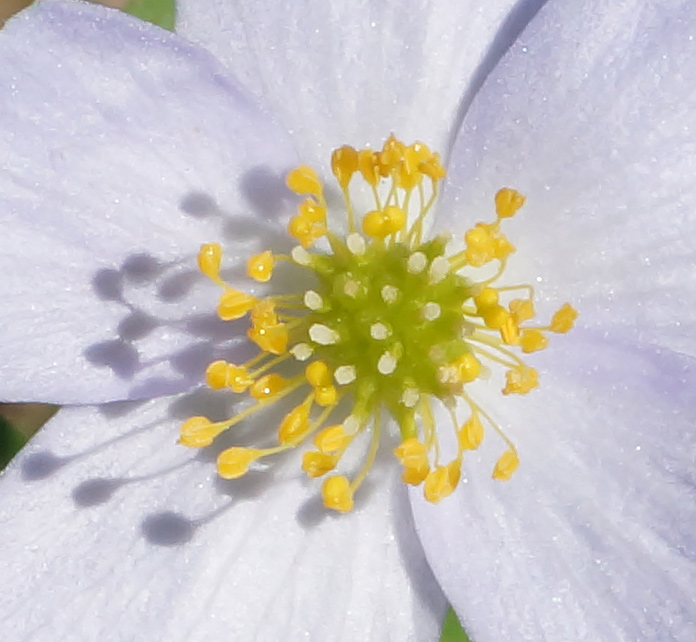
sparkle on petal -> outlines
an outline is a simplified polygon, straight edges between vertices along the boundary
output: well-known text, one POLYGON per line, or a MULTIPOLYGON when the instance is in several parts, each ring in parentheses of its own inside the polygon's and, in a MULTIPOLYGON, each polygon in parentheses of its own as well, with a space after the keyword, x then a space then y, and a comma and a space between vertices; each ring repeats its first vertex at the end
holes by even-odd
POLYGON ((347 232, 341 235, 331 229, 323 182, 313 169, 303 165, 289 172, 286 185, 302 198, 287 230, 297 243, 288 256, 265 251, 247 260, 247 276, 260 283, 271 281, 278 262, 285 262, 290 270, 304 271, 314 282, 310 289, 260 299, 228 286, 219 276, 224 252, 216 242, 202 246, 198 258, 199 270, 222 289, 217 312, 224 321, 250 316, 249 338, 259 349, 258 355, 241 365, 216 360, 205 372, 208 386, 248 394, 255 402, 227 420, 215 422, 200 416, 192 417, 181 426, 180 443, 197 448, 208 446, 219 436, 270 404, 287 404, 287 411, 278 427, 277 443, 250 448, 234 446, 218 454, 217 471, 223 478, 240 478, 259 459, 310 443, 303 454, 302 469, 311 478, 325 476, 320 492, 326 507, 342 513, 352 510, 356 491, 368 475, 382 442, 383 413, 387 412, 399 427, 400 441, 393 453, 403 468, 403 483, 422 486, 426 500, 436 503, 451 494, 459 482, 465 453, 480 447, 488 430, 497 436, 498 459, 491 473, 496 480, 510 480, 521 462, 515 444, 470 393, 469 384, 503 370, 502 394, 526 394, 538 386, 538 373, 519 356, 547 348, 550 333, 566 333, 572 328, 578 313, 566 302, 546 325, 529 325, 535 315, 532 285, 496 286, 515 248, 500 229, 504 220, 516 215, 526 199, 513 189, 503 188, 493 195, 496 215, 494 222, 477 222, 464 234, 462 250, 448 254, 449 237, 423 238, 424 224, 437 198, 439 185, 445 174, 439 156, 422 143, 406 145, 391 135, 379 151, 343 146, 332 153, 331 167, 345 202, 347 232), (370 434, 360 469, 350 477, 340 469, 342 458, 362 432, 370 434), (363 181, 374 196, 374 208, 357 212, 351 196, 351 183, 363 181), (439 444, 443 430, 453 431, 458 448, 446 461, 439 444), (435 423, 434 405, 439 404, 451 415, 447 427, 435 423), (327 251, 313 249, 318 240, 324 238, 327 251), (495 267, 481 277, 479 268, 495 267))

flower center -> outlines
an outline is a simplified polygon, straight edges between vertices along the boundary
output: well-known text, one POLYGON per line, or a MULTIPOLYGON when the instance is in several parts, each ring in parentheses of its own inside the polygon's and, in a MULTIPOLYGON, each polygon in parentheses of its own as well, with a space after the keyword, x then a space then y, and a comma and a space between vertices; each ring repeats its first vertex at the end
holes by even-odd
POLYGON ((323 185, 315 171, 303 165, 289 173, 286 184, 294 192, 305 197, 288 226, 288 233, 300 243, 287 256, 266 251, 247 260, 247 275, 259 283, 270 281, 278 260, 309 273, 314 285, 306 291, 258 298, 230 287, 221 277, 222 248, 217 244, 202 245, 198 260, 200 270, 223 289, 216 312, 223 321, 250 315, 249 339, 259 348, 259 354, 241 366, 219 360, 209 365, 205 377, 210 388, 249 394, 252 404, 229 419, 217 423, 200 416, 190 418, 181 428, 180 443, 192 447, 206 447, 221 434, 265 407, 285 400, 290 407, 278 427, 277 444, 261 447, 232 447, 221 452, 216 462, 219 475, 229 479, 243 476, 257 460, 312 442, 304 453, 302 468, 309 477, 319 477, 341 468, 344 453, 359 446, 355 438, 369 432, 369 441, 360 469, 351 477, 335 473, 325 478, 321 491, 325 507, 342 512, 352 510, 355 494, 372 466, 382 441, 381 428, 385 411, 397 424, 400 434, 394 453, 403 468, 403 482, 422 486, 427 501, 436 502, 451 494, 458 484, 465 451, 480 447, 486 427, 497 433, 505 445, 491 476, 507 481, 519 465, 518 449, 468 391, 468 384, 490 375, 491 369, 505 369, 504 394, 526 394, 538 385, 538 374, 518 355, 546 348, 549 332, 562 333, 570 330, 578 313, 566 303, 546 326, 528 324, 534 316, 532 285, 496 286, 514 249, 501 230, 502 221, 516 214, 526 199, 513 189, 503 188, 495 196, 496 219, 490 223, 479 222, 466 232, 461 250, 448 253, 449 239, 442 236, 423 240, 423 224, 437 197, 439 182, 446 176, 439 157, 420 142, 407 146, 391 136, 380 151, 343 146, 332 154, 332 170, 342 192, 347 214, 347 233, 343 236, 329 229, 323 185), (374 199, 374 209, 361 213, 359 233, 350 184, 361 178, 374 199), (443 461, 439 442, 443 429, 454 430, 457 448, 448 461, 443 461), (451 418, 451 427, 436 425, 434 405, 441 404, 451 418), (476 277, 491 264, 496 265, 495 273, 476 277), (293 405, 288 398, 299 395, 299 403, 293 405), (320 241, 324 249, 312 249, 320 241))

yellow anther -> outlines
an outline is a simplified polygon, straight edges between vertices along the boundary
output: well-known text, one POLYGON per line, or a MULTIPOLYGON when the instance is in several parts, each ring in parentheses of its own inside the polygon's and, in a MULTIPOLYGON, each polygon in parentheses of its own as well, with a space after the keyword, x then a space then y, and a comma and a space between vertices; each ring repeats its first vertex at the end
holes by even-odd
POLYGON ((379 161, 383 172, 382 175, 387 176, 392 172, 400 168, 401 162, 405 154, 406 146, 392 134, 391 134, 384 143, 381 153, 379 155, 379 161))
POLYGON ((347 187, 353 175, 358 169, 358 152, 351 146, 345 145, 335 150, 332 154, 331 163, 332 171, 342 189, 347 187))
POLYGON ((459 482, 461 477, 461 459, 457 459, 446 465, 450 485, 454 490, 459 482))
POLYGON ((397 175, 397 185, 404 190, 411 190, 422 182, 423 175, 420 170, 421 161, 419 160, 418 155, 409 148, 404 149, 404 155, 399 167, 397 175))
POLYGON ((504 234, 498 234, 493 239, 493 254, 495 258, 502 261, 515 251, 515 247, 512 245, 504 234))
POLYGON ((228 387, 228 379, 227 375, 228 371, 228 362, 221 360, 211 363, 207 368, 205 374, 206 382, 209 387, 213 389, 222 389, 228 387))
POLYGON ((474 298, 474 303, 479 311, 483 309, 497 304, 499 297, 498 291, 494 288, 488 287, 484 287, 474 298))
POLYGON ((400 443, 394 450, 394 454, 402 465, 409 467, 415 464, 419 464, 427 460, 428 451, 426 446, 415 437, 409 437, 400 443))
POLYGON ((244 292, 231 289, 227 289, 222 295, 219 300, 217 311, 219 318, 226 321, 238 319, 244 317, 247 313, 257 302, 256 298, 244 292))
POLYGON ((347 478, 343 476, 332 476, 324 481, 322 488, 322 494, 323 502, 325 507, 339 512, 348 512, 353 509, 354 504, 353 497, 353 493, 347 478))
POLYGON ((309 418, 310 404, 303 402, 287 413, 281 422, 279 429, 278 436, 279 443, 285 445, 301 441, 308 431, 310 427, 309 418))
POLYGON ((246 368, 222 361, 215 361, 208 366, 205 373, 207 385, 213 389, 222 389, 228 387, 238 394, 244 392, 253 381, 248 375, 246 368))
POLYGON ((502 391, 504 395, 511 394, 525 394, 538 386, 538 374, 535 369, 527 366, 518 366, 506 372, 506 385, 502 391))
POLYGON ((314 478, 319 477, 334 469, 338 461, 338 456, 315 451, 306 451, 303 456, 302 468, 308 477, 314 478))
POLYGON ((320 238, 327 232, 324 224, 314 223, 302 216, 295 216, 290 221, 287 228, 288 233, 299 242, 305 248, 311 247, 316 240, 320 238))
POLYGON ((271 251, 267 250, 262 253, 255 255, 248 259, 246 267, 248 276, 258 282, 268 282, 272 275, 275 263, 274 257, 271 251))
POLYGON ((483 309, 480 314, 485 325, 490 329, 499 330, 504 326, 510 317, 509 311, 500 305, 496 304, 483 309))
POLYGON ((525 321, 532 319, 535 314, 533 303, 529 300, 525 299, 515 299, 510 302, 509 307, 510 312, 518 325, 522 324, 525 321))
POLYGON ((267 299, 264 299, 255 304, 251 310, 251 317, 252 325, 256 328, 264 328, 277 325, 279 322, 276 312, 275 302, 271 298, 267 299))
POLYGON ((219 272, 221 263, 222 251, 221 246, 216 243, 202 244, 198 254, 198 265, 200 272, 212 280, 216 282, 220 281, 219 272))
POLYGON ((281 376, 275 373, 272 373, 261 377, 252 384, 249 393, 252 397, 258 400, 266 399, 275 395, 284 390, 288 385, 288 380, 281 376))
POLYGON ((446 171, 440 161, 440 155, 437 153, 433 153, 431 157, 420 164, 420 171, 425 175, 429 177, 433 182, 437 182, 443 179, 446 175, 446 171))
POLYGON ((417 485, 423 482, 430 471, 427 447, 414 437, 406 438, 394 451, 394 454, 403 466, 402 480, 406 483, 412 485, 417 485))
POLYGON ((351 442, 351 437, 345 434, 342 423, 325 428, 315 436, 313 442, 320 452, 324 454, 328 454, 332 455, 340 452, 351 442))
POLYGON ((332 380, 331 372, 325 362, 321 360, 317 360, 309 363, 305 370, 305 376, 309 384, 316 388, 317 387, 327 386, 331 384, 332 380))
POLYGON ((337 390, 332 384, 327 386, 320 386, 315 388, 314 393, 314 398, 317 404, 325 407, 335 405, 338 398, 337 390))
POLYGON ((427 461, 419 466, 415 465, 410 467, 405 467, 402 473, 402 477, 401 478, 404 483, 415 486, 421 484, 426 478, 430 472, 430 467, 427 461))
POLYGON ((520 333, 519 328, 513 316, 509 315, 502 327, 500 329, 500 333, 504 344, 509 345, 518 345, 520 338, 520 333))
POLYGON ((221 452, 217 459, 217 469, 220 476, 225 479, 235 479, 240 477, 247 473, 251 464, 263 455, 263 450, 239 447, 232 447, 221 452))
POLYGON ((457 433, 458 437, 459 445, 462 450, 474 450, 478 448, 482 441, 484 436, 484 430, 483 425, 477 414, 473 414, 462 426, 457 433))
POLYGON ((286 352, 289 339, 289 333, 286 325, 281 323, 275 325, 260 327, 254 327, 247 332, 247 336, 264 351, 273 354, 280 355, 286 352))
POLYGON ((302 165, 289 172, 286 179, 286 183, 289 189, 297 194, 308 194, 319 197, 323 191, 323 186, 315 170, 306 165, 302 165))
POLYGON ((495 202, 496 214, 499 219, 511 217, 522 207, 526 199, 522 194, 513 189, 507 188, 503 188, 496 193, 495 198, 495 202))
POLYGON ((388 206, 382 212, 388 234, 393 234, 402 230, 406 223, 406 213, 402 208, 394 206, 388 206))
POLYGON ((491 243, 491 238, 490 225, 482 223, 478 223, 473 227, 466 231, 465 238, 467 245, 477 249, 489 247, 491 243))
POLYGON ((236 393, 242 393, 254 382, 249 376, 247 370, 242 366, 237 366, 229 363, 227 372, 228 386, 236 393))
POLYGON ((455 487, 452 483, 453 480, 448 466, 444 466, 440 465, 431 471, 425 479, 423 491, 426 500, 432 503, 436 503, 452 494, 455 487))
POLYGON ((548 344, 548 339, 539 329, 527 329, 522 332, 520 339, 520 346, 523 352, 528 353, 544 349, 548 344))
POLYGON ((326 223, 326 208, 318 203, 313 198, 308 198, 301 203, 298 209, 298 213, 299 217, 312 223, 326 223))
POLYGON ((368 236, 381 239, 386 237, 390 233, 388 223, 385 219, 383 211, 378 210, 369 211, 363 218, 362 225, 363 232, 368 236))
POLYGON ((417 141, 406 148, 405 156, 408 161, 417 165, 433 159, 433 154, 430 149, 426 144, 419 141, 417 141))
POLYGON ((549 328, 552 332, 559 333, 566 333, 572 328, 578 315, 577 311, 569 304, 565 303, 553 316, 549 328))
POLYGON ((492 476, 494 479, 501 480, 509 480, 518 467, 519 465, 519 458, 515 450, 509 449, 503 453, 496 463, 492 476))
POLYGON ((365 181, 373 187, 379 183, 380 177, 380 165, 378 155, 370 149, 364 149, 359 151, 358 156, 358 167, 365 181))
POLYGON ((479 361, 472 352, 467 352, 460 356, 452 365, 456 368, 457 377, 458 383, 469 383, 475 380, 479 375, 481 371, 481 365, 479 361))
POLYGON ((214 440, 225 428, 211 422, 208 418, 201 416, 193 416, 183 423, 180 429, 180 434, 179 443, 185 446, 195 448, 201 448, 210 445, 214 440))

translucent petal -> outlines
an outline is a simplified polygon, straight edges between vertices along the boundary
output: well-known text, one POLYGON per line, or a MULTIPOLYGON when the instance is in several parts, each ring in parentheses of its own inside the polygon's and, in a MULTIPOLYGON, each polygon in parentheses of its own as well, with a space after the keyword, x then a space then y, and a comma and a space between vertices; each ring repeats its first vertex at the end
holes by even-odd
POLYGON ((66 403, 142 397, 188 389, 217 351, 215 345, 239 332, 215 321, 213 314, 217 293, 196 273, 195 256, 201 242, 221 240, 233 259, 260 246, 277 246, 277 218, 287 201, 282 175, 296 161, 285 136, 209 54, 164 31, 111 10, 78 3, 43 2, 8 23, 0 33, 0 110, 2 117, 0 128, 0 259, 3 339, 0 345, 0 398, 66 403))
POLYGON ((262 96, 291 132, 304 161, 326 165, 330 150, 342 144, 378 146, 392 132, 404 141, 420 140, 445 153, 464 103, 544 0, 490 0, 484 3, 469 0, 393 2, 360 0, 346 3, 328 3, 321 0, 265 0, 241 1, 215 0, 204 3, 188 0, 178 3, 177 31, 215 53, 257 96, 262 96))
POLYGON ((526 207, 507 227, 520 257, 511 266, 510 275, 537 284, 543 299, 569 298, 579 307, 582 323, 593 327, 620 326, 637 340, 654 343, 696 355, 696 165, 696 88, 687 71, 696 65, 696 5, 687 1, 646 3, 639 0, 619 3, 600 1, 548 4, 517 42, 505 61, 498 66, 474 101, 455 146, 450 174, 451 186, 437 214, 442 227, 467 226, 492 212, 493 194, 503 185, 513 186, 528 196, 526 207))
POLYGON ((426 505, 417 492, 412 494, 416 523, 429 560, 438 579, 474 640, 485 642, 528 640, 620 641, 639 640, 671 640, 689 642, 696 636, 696 608, 692 591, 696 583, 696 435, 693 429, 696 419, 696 361, 672 352, 624 342, 621 336, 612 338, 581 330, 560 339, 534 360, 540 366, 541 388, 524 397, 502 399, 491 389, 484 403, 518 446, 521 465, 509 482, 494 482, 489 475, 505 444, 489 432, 479 450, 466 459, 462 484, 453 496, 437 506, 426 505))
MULTIPOLYGON (((216 478, 213 453, 192 451, 176 444, 177 425, 191 414, 225 415, 229 396, 199 395, 63 410, 32 441, 4 474, 0 490, 0 528, 3 534, 3 584, 8 587, 0 611, 4 631, 12 631, 12 641, 52 642, 63 638, 84 642, 115 639, 140 641, 207 642, 214 640, 436 641, 446 604, 427 566, 414 531, 407 496, 400 484, 383 469, 349 515, 327 514, 319 504, 317 483, 304 480, 298 453, 275 461, 271 468, 228 482, 216 478)), ((236 430, 236 444, 265 437, 259 422, 236 430)))

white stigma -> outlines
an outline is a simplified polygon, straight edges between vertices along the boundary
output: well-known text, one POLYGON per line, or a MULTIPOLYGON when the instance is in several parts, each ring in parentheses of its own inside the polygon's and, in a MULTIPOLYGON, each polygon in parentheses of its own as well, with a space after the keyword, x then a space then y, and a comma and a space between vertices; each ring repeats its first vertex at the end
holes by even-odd
POLYGON ((390 332, 387 326, 380 322, 378 322, 371 325, 370 330, 370 334, 373 339, 378 340, 385 340, 390 336, 390 332))
POLYGON ((298 361, 306 361, 313 353, 312 347, 305 343, 300 343, 293 346, 289 351, 298 361))
POLYGON ((407 263, 407 268, 408 272, 415 275, 420 273, 424 270, 427 265, 427 259, 426 255, 422 252, 415 252, 409 256, 407 263))
POLYGON ((377 365, 377 369, 379 373, 386 376, 392 374, 396 369, 398 363, 396 358, 389 352, 384 352, 380 358, 377 365))
POLYGON ((340 336, 334 329, 322 324, 313 324, 309 330, 309 337, 317 344, 326 346, 335 344, 340 341, 340 336))
POLYGON ((359 291, 359 285, 357 281, 353 280, 350 280, 345 283, 344 288, 344 292, 348 297, 354 298, 358 295, 359 291))
POLYGON ((312 290, 305 291, 304 299, 304 303, 307 308, 314 311, 318 310, 323 307, 324 302, 322 297, 316 292, 312 290))
POLYGON ((436 284, 443 280, 446 277, 450 270, 450 265, 448 259, 443 256, 437 256, 431 263, 429 271, 429 280, 431 284, 436 284))
POLYGON ((353 255, 357 256, 361 256, 365 253, 366 249, 366 245, 365 241, 361 235, 357 233, 351 233, 346 239, 346 244, 349 250, 353 255))
POLYGON ((361 426, 362 422, 354 415, 350 415, 343 421, 343 430, 346 435, 351 436, 357 434, 361 426))
POLYGON ((381 296, 384 302, 388 304, 392 304, 397 300, 399 291, 395 286, 389 285, 385 285, 381 290, 381 296))
POLYGON ((404 390, 401 399, 401 401, 406 407, 411 408, 415 407, 419 400, 420 396, 419 391, 414 388, 408 388, 404 390))
POLYGON ((336 381, 339 385, 346 385, 353 382, 356 378, 357 374, 355 366, 351 365, 344 365, 337 368, 334 373, 334 377, 336 381))
POLYGON ((453 366, 443 366, 438 368, 437 375, 438 381, 443 384, 454 383, 458 382, 457 369, 453 366))
POLYGON ((429 321, 433 321, 440 317, 441 313, 441 309, 438 303, 432 302, 428 302, 423 306, 422 311, 422 315, 424 320, 429 321))
POLYGON ((295 246, 291 252, 291 256, 294 262, 299 265, 307 267, 311 265, 312 261, 311 256, 307 250, 301 246, 295 246))

